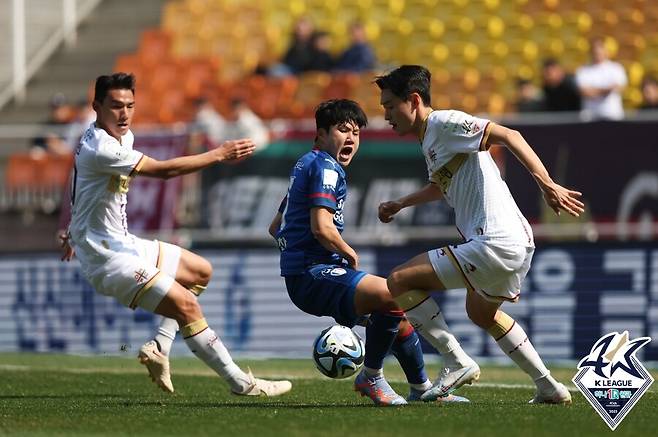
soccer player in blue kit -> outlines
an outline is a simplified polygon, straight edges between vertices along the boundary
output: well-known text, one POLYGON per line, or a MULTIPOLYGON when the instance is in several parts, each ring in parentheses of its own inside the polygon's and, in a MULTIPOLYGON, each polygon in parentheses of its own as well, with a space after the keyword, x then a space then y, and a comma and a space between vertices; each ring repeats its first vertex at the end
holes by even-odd
MULTIPOLYGON (((432 386, 426 375, 418 336, 402 314, 387 288, 386 279, 360 271, 358 253, 340 236, 344 226, 343 211, 347 193, 345 169, 358 151, 360 129, 367 125, 367 117, 356 102, 344 99, 325 101, 318 106, 315 114, 317 131, 314 148, 299 159, 292 170, 288 192, 270 226, 269 232, 277 240, 280 251, 281 274, 284 278, 289 295, 293 303, 304 312, 318 316, 331 316, 341 325, 353 327, 362 316, 370 314, 366 327, 366 348, 364 368, 354 381, 354 390, 369 397, 378 405, 403 405, 408 402, 393 390, 383 376, 383 362, 390 349, 399 361, 411 386, 409 400, 417 400, 432 386)), ((448 395, 437 400, 445 402, 463 402, 468 400, 460 396, 448 395)), ((464 353, 445 325, 445 334, 450 336, 455 350, 449 353, 464 353)))

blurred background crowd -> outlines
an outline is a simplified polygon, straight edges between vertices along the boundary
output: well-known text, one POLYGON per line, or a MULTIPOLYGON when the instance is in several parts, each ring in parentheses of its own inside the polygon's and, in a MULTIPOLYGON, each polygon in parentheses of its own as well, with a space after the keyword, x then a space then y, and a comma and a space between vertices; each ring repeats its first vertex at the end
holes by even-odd
MULTIPOLYGON (((133 72, 137 78, 137 107, 135 129, 186 132, 190 151, 240 137, 253 137, 261 150, 278 141, 290 142, 290 132, 308 128, 315 106, 326 98, 345 97, 358 101, 373 121, 374 129, 382 128, 379 96, 372 82, 376 75, 402 63, 425 64, 432 73, 433 108, 452 108, 496 119, 525 123, 579 122, 584 123, 658 118, 658 48, 658 5, 648 0, 350 0, 146 0, 135 4, 125 0, 63 0, 59 2, 20 0, 25 10, 27 37, 38 35, 40 25, 66 4, 89 5, 87 16, 79 20, 75 42, 62 39, 63 45, 34 73, 24 92, 0 103, 0 145, 4 186, 0 193, 0 211, 22 213, 23 222, 30 223, 34 212, 56 213, 64 197, 72 152, 82 132, 95 118, 90 102, 94 77, 112 71, 133 72), (15 135, 11 127, 33 125, 15 135)), ((11 85, 11 72, 0 69, 0 88, 11 85)), ((11 6, 2 5, 7 29, 13 26, 11 6)))

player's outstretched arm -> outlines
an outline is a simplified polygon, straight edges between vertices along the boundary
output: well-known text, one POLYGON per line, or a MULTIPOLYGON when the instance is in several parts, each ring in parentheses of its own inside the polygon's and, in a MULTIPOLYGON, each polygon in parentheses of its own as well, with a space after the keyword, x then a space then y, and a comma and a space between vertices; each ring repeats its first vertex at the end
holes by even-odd
POLYGON ((384 223, 388 223, 392 221, 394 215, 404 208, 441 199, 443 195, 439 187, 433 183, 428 183, 426 186, 415 192, 399 199, 398 200, 383 202, 379 205, 378 212, 379 219, 384 223))
POLYGON ((163 161, 158 161, 151 158, 146 159, 139 171, 139 174, 147 176, 165 179, 192 173, 221 162, 237 162, 250 156, 255 151, 255 146, 252 140, 248 139, 226 141, 216 148, 200 154, 175 158, 163 161))
POLYGON ((561 210, 564 210, 573 216, 577 217, 584 212, 584 204, 580 200, 582 193, 568 189, 554 182, 551 178, 547 170, 539 158, 534 151, 519 132, 499 125, 494 125, 490 133, 488 141, 489 144, 505 144, 506 146, 528 170, 542 190, 544 199, 549 206, 559 215, 561 210))
POLYGON ((345 242, 333 223, 334 212, 324 207, 313 207, 311 210, 311 230, 314 236, 323 247, 332 252, 337 253, 347 260, 350 266, 354 268, 358 268, 358 254, 345 242))

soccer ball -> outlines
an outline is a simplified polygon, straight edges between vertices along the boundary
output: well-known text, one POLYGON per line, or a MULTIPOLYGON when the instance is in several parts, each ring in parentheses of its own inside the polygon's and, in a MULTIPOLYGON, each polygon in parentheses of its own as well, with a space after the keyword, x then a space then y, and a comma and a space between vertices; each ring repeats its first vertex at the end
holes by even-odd
POLYGON ((314 342, 313 353, 313 359, 319 371, 330 378, 339 379, 349 377, 358 371, 363 366, 365 349, 363 341, 359 335, 347 327, 339 325, 335 325, 326 328, 318 335, 314 342))

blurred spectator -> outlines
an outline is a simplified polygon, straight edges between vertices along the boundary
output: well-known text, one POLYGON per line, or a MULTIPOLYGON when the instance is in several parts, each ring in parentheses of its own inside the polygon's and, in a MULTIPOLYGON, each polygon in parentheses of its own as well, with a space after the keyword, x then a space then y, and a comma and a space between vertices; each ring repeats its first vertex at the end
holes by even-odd
POLYGON ((351 37, 351 44, 341 55, 338 60, 336 66, 336 70, 355 72, 371 71, 375 68, 376 58, 373 50, 367 40, 366 30, 362 23, 358 22, 353 22, 350 29, 351 37))
POLYGON ((581 97, 574 75, 566 73, 563 68, 556 59, 549 58, 544 61, 542 73, 543 75, 543 86, 545 109, 547 111, 581 111, 581 97))
POLYGON ((251 138, 259 149, 266 146, 269 140, 269 130, 260 118, 250 109, 242 98, 236 97, 231 101, 229 112, 225 118, 216 111, 211 103, 203 97, 195 102, 196 108, 196 114, 193 122, 196 133, 203 134, 210 145, 217 145, 227 140, 246 138, 251 138))
POLYGON ((270 135, 268 129, 262 120, 253 112, 242 98, 234 98, 231 102, 231 112, 228 116, 224 136, 224 140, 247 138, 252 139, 258 150, 263 148, 268 144, 270 135))
POLYGON ((197 133, 201 133, 206 136, 207 140, 214 144, 219 144, 224 141, 224 135, 226 128, 226 121, 215 109, 210 101, 203 97, 198 99, 194 102, 195 110, 195 115, 193 121, 194 129, 197 133))
POLYGON ((67 144, 68 144, 74 149, 76 148, 81 137, 89 126, 96 121, 96 114, 92 106, 91 102, 85 99, 79 103, 75 117, 66 129, 64 138, 67 144))
POLYGON ((584 119, 606 119, 615 120, 622 119, 624 115, 621 93, 627 83, 627 78, 623 66, 616 62, 609 60, 607 51, 603 39, 594 39, 591 43, 591 49, 592 63, 579 68, 576 73, 576 81, 582 97, 582 114, 584 119))
POLYGON ((329 33, 322 31, 317 31, 313 33, 311 40, 312 54, 311 59, 306 69, 308 71, 320 71, 329 72, 334 68, 335 62, 330 50, 331 40, 329 33))
POLYGON ((275 76, 282 76, 301 73, 307 71, 313 55, 312 44, 312 38, 314 30, 313 22, 307 17, 301 17, 296 23, 294 29, 290 45, 281 61, 270 68, 269 74, 275 76))
POLYGON ((33 140, 30 152, 37 155, 48 153, 56 155, 65 155, 73 152, 74 145, 67 143, 65 136, 65 126, 71 122, 74 116, 74 110, 68 103, 65 96, 59 92, 51 98, 50 105, 50 113, 46 128, 41 135, 33 140))
POLYGON ((655 78, 651 77, 645 77, 642 82, 641 88, 643 100, 641 105, 639 109, 646 110, 658 110, 658 82, 655 78))
POLYGON ((518 112, 536 112, 544 110, 544 101, 540 91, 529 79, 519 79, 517 82, 517 92, 518 94, 516 104, 516 108, 518 112))

